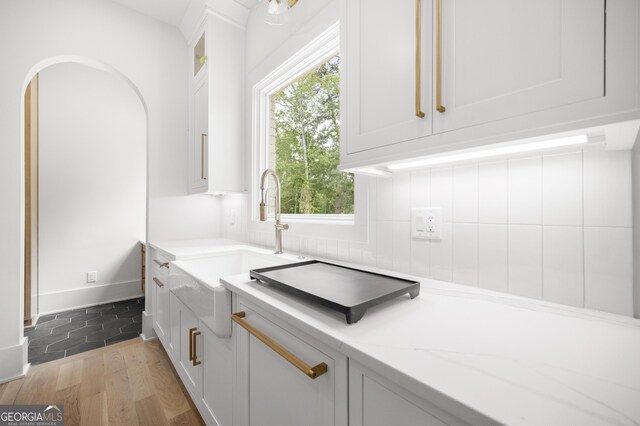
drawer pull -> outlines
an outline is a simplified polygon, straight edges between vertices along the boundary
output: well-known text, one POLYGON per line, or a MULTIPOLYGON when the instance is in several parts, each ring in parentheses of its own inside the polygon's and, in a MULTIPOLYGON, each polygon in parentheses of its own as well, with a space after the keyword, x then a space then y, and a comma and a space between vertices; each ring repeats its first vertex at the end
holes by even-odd
POLYGON ((231 319, 250 333, 293 365, 312 379, 315 379, 326 373, 328 368, 326 363, 323 362, 313 367, 308 365, 291 353, 262 333, 255 328, 245 320, 246 314, 244 311, 231 314, 231 319))
POLYGON ((194 357, 194 347, 193 342, 194 344, 193 333, 198 329, 196 328, 190 328, 189 331, 189 360, 192 361, 193 361, 194 357))
POLYGON ((153 281, 155 282, 157 286, 162 288, 163 286, 164 288, 164 284, 156 277, 153 277, 153 281))
POLYGON ((191 339, 192 339, 193 353, 193 358, 192 360, 193 366, 197 366, 201 364, 201 361, 198 360, 197 355, 197 339, 196 341, 197 336, 201 335, 201 331, 193 331, 191 339))
POLYGON ((164 267, 168 269, 169 267, 169 263, 167 262, 162 262, 156 259, 154 259, 152 260, 162 268, 163 267, 164 267))

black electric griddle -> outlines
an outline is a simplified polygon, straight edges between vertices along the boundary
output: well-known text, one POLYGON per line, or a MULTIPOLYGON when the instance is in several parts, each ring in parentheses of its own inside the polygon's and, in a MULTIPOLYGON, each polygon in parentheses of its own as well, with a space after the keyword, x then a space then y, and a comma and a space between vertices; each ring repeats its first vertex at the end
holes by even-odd
POLYGON ((250 277, 263 282, 312 302, 316 303, 345 314, 347 323, 351 324, 360 320, 368 308, 408 293, 412 299, 418 296, 420 289, 420 283, 418 282, 360 270, 315 260, 251 270, 250 277))

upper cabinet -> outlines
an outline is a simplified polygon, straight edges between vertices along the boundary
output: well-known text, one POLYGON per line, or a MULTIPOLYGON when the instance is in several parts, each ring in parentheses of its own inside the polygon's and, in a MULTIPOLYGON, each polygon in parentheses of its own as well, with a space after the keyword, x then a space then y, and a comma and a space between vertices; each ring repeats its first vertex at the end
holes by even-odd
POLYGON ((638 83, 638 2, 627 0, 406 0, 391 3, 383 0, 342 0, 341 47, 343 58, 343 132, 341 168, 350 168, 377 164, 436 153, 640 118, 638 83))
POLYGON ((189 76, 189 123, 188 184, 190 193, 210 193, 217 194, 241 192, 245 191, 244 175, 243 106, 245 29, 213 14, 206 14, 203 22, 190 41, 189 76))

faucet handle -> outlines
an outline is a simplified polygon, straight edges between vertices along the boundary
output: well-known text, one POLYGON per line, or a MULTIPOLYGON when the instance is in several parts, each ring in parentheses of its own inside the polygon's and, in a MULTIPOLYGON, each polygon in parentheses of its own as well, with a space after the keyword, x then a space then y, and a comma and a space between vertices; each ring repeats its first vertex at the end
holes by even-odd
POLYGON ((287 230, 289 229, 289 225, 288 224, 284 224, 278 223, 275 225, 277 230, 287 230))
POLYGON ((264 202, 260 202, 259 208, 260 212, 260 221, 266 221, 267 219, 267 211, 266 206, 264 202))

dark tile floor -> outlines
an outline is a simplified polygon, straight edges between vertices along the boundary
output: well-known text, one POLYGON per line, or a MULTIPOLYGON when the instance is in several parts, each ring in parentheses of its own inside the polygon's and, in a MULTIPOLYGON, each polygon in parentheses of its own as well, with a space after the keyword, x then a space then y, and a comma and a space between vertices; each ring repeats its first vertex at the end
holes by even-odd
POLYGON ((141 333, 142 325, 142 312, 144 308, 144 298, 139 298, 80 309, 72 310, 50 315, 41 316, 35 327, 25 329, 25 336, 29 338, 28 357, 29 362, 35 365, 83 352, 137 337, 141 333))

